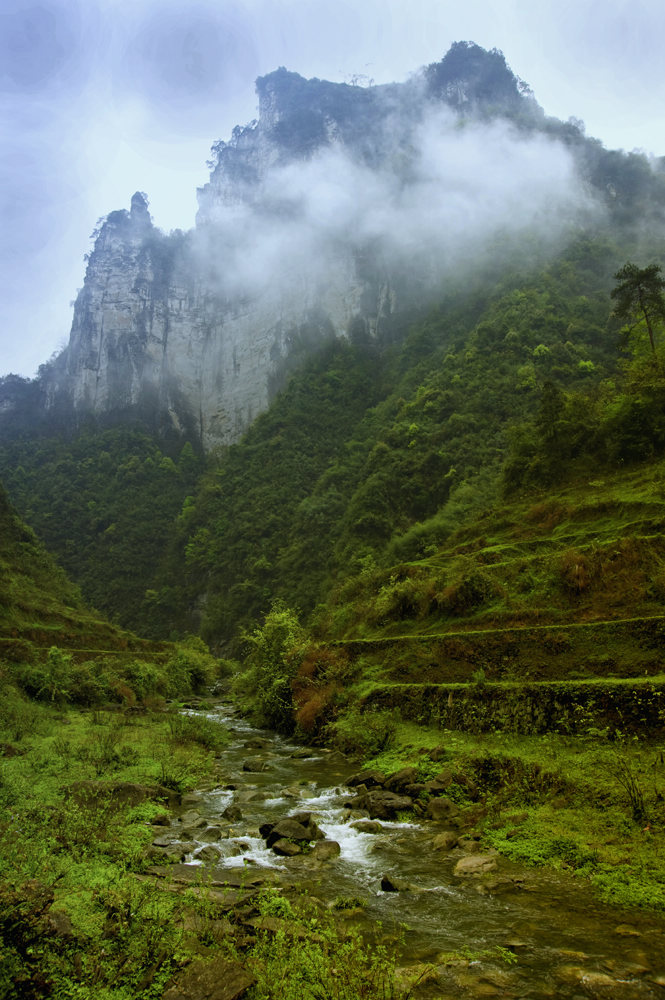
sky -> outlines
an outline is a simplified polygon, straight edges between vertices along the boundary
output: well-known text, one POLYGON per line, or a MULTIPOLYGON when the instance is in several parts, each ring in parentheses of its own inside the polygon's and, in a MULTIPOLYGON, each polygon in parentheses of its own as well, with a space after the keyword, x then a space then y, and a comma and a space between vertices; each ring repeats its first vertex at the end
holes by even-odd
POLYGON ((565 120, 572 116, 585 121, 586 131, 609 147, 665 155, 665 77, 662 72, 662 48, 665 41, 665 4, 660 0, 464 0, 242 0, 3 0, 0 9, 0 213, 0 299, 4 311, 0 332, 0 372, 33 376, 38 366, 67 343, 74 299, 85 274, 84 254, 91 249, 90 235, 100 217, 128 205, 135 190, 147 192, 154 223, 165 230, 194 226, 197 187, 206 183, 210 145, 256 116, 255 78, 283 66, 302 75, 342 82, 402 82, 424 65, 440 60, 454 41, 465 40, 502 51, 514 73, 529 84, 546 113, 565 120))

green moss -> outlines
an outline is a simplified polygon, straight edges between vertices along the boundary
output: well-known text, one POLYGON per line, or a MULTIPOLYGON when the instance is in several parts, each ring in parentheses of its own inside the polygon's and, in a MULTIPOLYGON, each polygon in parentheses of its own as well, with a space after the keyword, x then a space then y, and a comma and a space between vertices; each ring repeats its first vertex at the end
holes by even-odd
MULTIPOLYGON (((200 786, 215 769, 213 752, 171 726, 163 714, 124 717, 121 713, 86 712, 34 706, 35 712, 21 734, 17 755, 2 757, 0 777, 0 914, 7 960, 0 975, 0 984, 9 998, 37 997, 46 983, 53 997, 105 996, 113 1000, 161 997, 166 979, 175 971, 183 937, 181 898, 140 877, 149 861, 146 852, 154 836, 149 823, 164 806, 150 800, 133 806, 106 795, 84 799, 75 792, 79 781, 95 782, 110 789, 119 782, 155 786, 168 773, 177 774, 181 790, 200 786), (58 913, 72 926, 64 938, 51 935, 48 914, 58 913)), ((0 742, 14 737, 12 712, 0 717, 0 742)), ((17 693, 4 688, 2 703, 23 702, 17 693)))

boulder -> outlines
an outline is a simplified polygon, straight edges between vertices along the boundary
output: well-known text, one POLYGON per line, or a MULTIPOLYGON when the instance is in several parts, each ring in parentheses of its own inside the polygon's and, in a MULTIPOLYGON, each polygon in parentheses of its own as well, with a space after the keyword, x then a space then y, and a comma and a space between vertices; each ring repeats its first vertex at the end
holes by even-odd
POLYGON ((363 783, 367 788, 383 786, 387 779, 385 775, 376 769, 365 769, 348 779, 346 783, 348 787, 355 787, 363 783))
POLYGON ((415 782, 404 785, 401 792, 415 799, 427 791, 424 782, 415 782))
POLYGON ((451 850, 457 845, 458 835, 457 831, 447 830, 436 836, 432 842, 432 847, 434 850, 447 852, 451 850))
POLYGON ((171 845, 174 841, 174 837, 166 834, 160 835, 154 838, 151 845, 158 847, 167 847, 171 845))
POLYGON ((302 853, 302 847, 298 844, 285 838, 281 838, 276 840, 270 845, 275 853, 281 856, 291 857, 302 853))
POLYGON ((301 824, 307 831, 309 835, 309 840, 321 840, 325 838, 325 834, 321 831, 312 816, 311 812, 298 812, 291 815, 287 818, 301 824))
POLYGON ((497 866, 496 858, 491 855, 472 854, 459 859, 453 871, 453 875, 462 877, 483 875, 489 872, 496 870, 497 866))
POLYGON ((378 821, 366 819, 361 819, 355 821, 350 824, 351 828, 356 830, 361 833, 376 834, 383 832, 383 826, 378 821))
POLYGON ((242 771, 250 773, 259 773, 269 770, 269 764, 264 760, 260 758, 247 758, 242 765, 242 771))
POLYGON ((395 819, 399 812, 410 811, 413 807, 413 800, 407 796, 401 796, 394 793, 377 788, 344 803, 345 808, 366 810, 370 818, 388 820, 395 819))
POLYGON ((476 854, 482 852, 482 847, 479 840, 471 836, 461 836, 458 840, 458 847, 467 854, 476 854))
POLYGON ((448 771, 444 771, 425 783, 425 791, 432 795, 439 795, 446 791, 452 783, 453 779, 452 773, 448 771))
POLYGON ((202 828, 207 825, 207 821, 202 817, 198 811, 194 810, 188 810, 180 816, 179 820, 183 827, 188 827, 193 829, 202 828))
POLYGON ((221 839, 224 831, 221 826, 208 826, 200 835, 200 839, 206 841, 217 841, 221 839))
POLYGON ((225 808, 222 814, 223 818, 231 822, 236 822, 242 819, 242 812, 238 805, 232 804, 225 808))
POLYGON ((429 818, 436 820, 440 820, 453 821, 459 814, 459 810, 449 797, 442 797, 433 799, 427 804, 426 813, 429 818))
POLYGON ((238 962, 219 956, 206 960, 196 960, 179 973, 171 982, 163 995, 163 1000, 238 1000, 255 983, 255 978, 238 962))
POLYGON ((406 785, 412 784, 417 781, 417 770, 413 767, 405 767, 390 775, 385 781, 383 786, 386 790, 396 792, 403 792, 406 785))
POLYGON ((414 892, 423 891, 418 887, 411 883, 405 880, 391 876, 387 876, 383 875, 381 882, 381 890, 385 892, 414 892))
POLYGON ((161 860, 168 859, 172 859, 177 862, 183 862, 187 852, 183 845, 174 842, 170 842, 164 846, 151 846, 146 853, 148 857, 161 860))
POLYGON ((218 848, 211 845, 206 845, 195 853, 195 858, 205 864, 215 864, 220 860, 221 854, 220 850, 218 848))
POLYGON ((280 821, 272 827, 265 838, 268 848, 273 847, 276 842, 282 839, 287 839, 293 842, 301 844, 308 844, 311 839, 308 829, 295 820, 286 818, 280 821))
POLYGON ((339 856, 342 851, 338 842, 330 840, 321 840, 316 843, 308 856, 315 861, 326 861, 339 856))

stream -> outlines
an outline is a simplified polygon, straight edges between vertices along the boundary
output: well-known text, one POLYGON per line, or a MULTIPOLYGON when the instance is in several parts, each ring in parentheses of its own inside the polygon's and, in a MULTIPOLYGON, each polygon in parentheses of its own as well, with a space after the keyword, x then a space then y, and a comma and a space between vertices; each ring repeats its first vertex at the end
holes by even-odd
POLYGON ((187 795, 181 813, 164 832, 176 849, 180 844, 186 864, 201 864, 200 851, 207 852, 206 863, 218 869, 263 870, 279 883, 297 884, 326 903, 360 897, 365 906, 349 911, 349 919, 370 929, 380 924, 386 936, 401 936, 400 959, 403 965, 431 964, 437 973, 419 987, 418 997, 492 997, 636 1000, 665 999, 665 922, 652 915, 620 911, 597 902, 586 883, 562 873, 520 866, 500 857, 491 881, 452 874, 463 852, 458 848, 449 854, 433 849, 432 842, 442 825, 430 820, 419 824, 381 821, 381 833, 366 833, 355 830, 344 803, 351 795, 344 783, 358 768, 336 752, 300 747, 272 733, 254 728, 226 704, 204 714, 228 727, 232 740, 219 761, 224 777, 219 786, 187 795), (327 839, 339 843, 339 855, 318 861, 316 851, 291 858, 277 856, 259 835, 259 827, 298 812, 310 812, 327 839), (410 883, 409 891, 381 891, 383 877, 410 883), (199 815, 199 827, 179 840, 178 829, 186 824, 188 815, 199 815))

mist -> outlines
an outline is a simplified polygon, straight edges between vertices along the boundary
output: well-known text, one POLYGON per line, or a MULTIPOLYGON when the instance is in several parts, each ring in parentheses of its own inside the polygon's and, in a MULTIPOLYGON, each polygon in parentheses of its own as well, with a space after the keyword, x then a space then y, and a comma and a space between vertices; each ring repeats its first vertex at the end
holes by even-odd
POLYGON ((404 132, 402 123, 389 122, 383 146, 387 150, 378 166, 366 162, 355 152, 338 144, 323 148, 309 159, 271 168, 248 197, 208 207, 205 192, 201 201, 205 223, 195 233, 195 253, 207 269, 217 292, 226 299, 274 295, 283 301, 295 295, 305 295, 313 305, 339 284, 357 280, 347 269, 353 253, 368 260, 374 272, 414 282, 419 290, 440 288, 446 277, 477 264, 491 254, 496 241, 514 245, 526 237, 554 250, 573 225, 602 211, 577 175, 573 158, 564 145, 542 135, 525 134, 504 121, 464 124, 448 109, 431 110, 418 125, 404 132))

